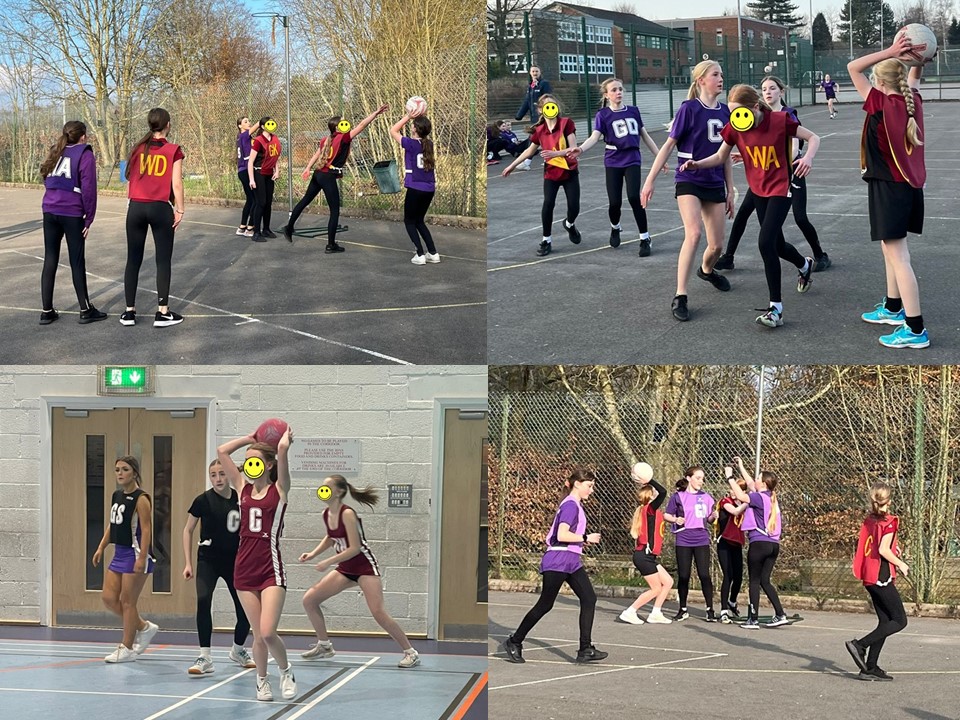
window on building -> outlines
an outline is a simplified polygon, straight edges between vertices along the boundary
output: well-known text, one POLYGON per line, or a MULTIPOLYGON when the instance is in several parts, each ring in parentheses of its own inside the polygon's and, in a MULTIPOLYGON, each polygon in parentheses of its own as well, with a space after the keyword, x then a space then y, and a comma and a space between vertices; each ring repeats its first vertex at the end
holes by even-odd
POLYGON ((652 49, 661 49, 662 45, 662 38, 658 36, 649 37, 649 43, 648 47, 652 49))
POLYGON ((770 47, 770 43, 771 37, 770 33, 762 32, 761 40, 763 47, 770 47))
POLYGON ((629 32, 623 35, 624 43, 625 47, 630 47, 631 45, 631 36, 629 32))
POLYGON ((595 41, 599 44, 612 44, 612 28, 608 27, 596 27, 595 30, 595 41))
POLYGON ((653 67, 662 67, 662 60, 660 59, 653 59, 652 64, 653 67))
POLYGON ((647 67, 648 65, 648 59, 644 58, 638 58, 638 65, 641 67, 647 67))
POLYGON ((583 71, 583 61, 582 56, 570 54, 559 54, 559 68, 561 74, 581 74, 583 71))
POLYGON ((573 41, 582 41, 582 29, 580 23, 568 22, 560 22, 558 29, 558 36, 560 40, 573 41))
POLYGON ((748 28, 746 32, 748 41, 752 46, 754 39, 755 35, 754 30, 748 28))

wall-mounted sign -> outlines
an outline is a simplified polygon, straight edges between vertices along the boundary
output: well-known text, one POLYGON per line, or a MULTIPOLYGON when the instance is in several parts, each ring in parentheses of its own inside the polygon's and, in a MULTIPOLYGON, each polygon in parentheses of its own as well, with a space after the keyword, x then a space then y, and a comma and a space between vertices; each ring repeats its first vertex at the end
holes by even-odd
POLYGON ((98 366, 98 395, 107 396, 150 395, 155 394, 155 366, 98 366))
POLYGON ((296 437, 289 451, 290 472, 301 474, 333 474, 355 475, 360 473, 360 440, 347 438, 306 438, 296 437))
POLYGON ((413 484, 388 484, 388 507, 393 508, 412 508, 413 488, 413 484))

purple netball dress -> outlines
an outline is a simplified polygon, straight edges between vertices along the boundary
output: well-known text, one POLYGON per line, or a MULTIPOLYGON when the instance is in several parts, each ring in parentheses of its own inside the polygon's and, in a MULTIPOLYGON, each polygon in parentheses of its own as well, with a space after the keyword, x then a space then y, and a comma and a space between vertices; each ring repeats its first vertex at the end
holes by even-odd
POLYGON ((604 139, 606 151, 604 158, 604 167, 627 167, 641 164, 640 146, 643 123, 638 108, 626 105, 617 110, 607 107, 601 108, 595 116, 594 130, 600 132, 604 139))
POLYGON ((561 523, 566 523, 570 528, 571 532, 582 535, 586 528, 586 516, 581 505, 572 495, 568 495, 561 503, 546 540, 548 548, 542 559, 540 569, 541 573, 551 571, 571 574, 577 571, 582 565, 583 543, 562 543, 557 540, 558 529, 561 523))
MULTIPOLYGON (((716 153, 723 141, 719 133, 729 121, 730 113, 726 104, 718 102, 710 109, 697 98, 682 103, 671 125, 670 137, 677 141, 678 168, 689 159, 702 160, 716 153)), ((677 171, 675 175, 675 183, 688 182, 701 186, 715 188, 724 186, 724 169, 722 165, 712 168, 697 170, 677 171)))

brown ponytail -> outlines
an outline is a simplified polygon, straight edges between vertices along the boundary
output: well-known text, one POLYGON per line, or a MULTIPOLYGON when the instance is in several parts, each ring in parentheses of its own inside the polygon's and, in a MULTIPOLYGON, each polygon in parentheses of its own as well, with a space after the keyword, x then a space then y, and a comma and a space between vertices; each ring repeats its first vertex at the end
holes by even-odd
MULTIPOLYGON (((432 140, 428 137, 432 130, 432 125, 430 121, 426 116, 420 115, 413 119, 413 125, 420 140, 423 153, 424 170, 429 171, 433 171, 435 167, 434 145, 432 140)), ((499 136, 499 130, 497 132, 499 136)))
POLYGON ((761 480, 765 486, 771 493, 771 509, 766 528, 768 535, 774 531, 779 514, 779 509, 777 497, 775 490, 779 481, 778 477, 773 472, 767 471, 761 471, 761 480))
MULTIPOLYGON (((135 144, 129 155, 125 173, 125 177, 129 180, 132 167, 134 163, 134 156, 139 154, 141 169, 146 166, 145 158, 149 153, 149 143, 152 138, 154 133, 163 131, 170 122, 170 116, 169 112, 162 108, 154 108, 149 111, 147 120, 149 129, 147 133, 135 144)), ((143 177, 143 170, 141 170, 140 177, 143 177)))
POLYGON ((53 170, 67 145, 72 145, 77 143, 82 136, 86 134, 86 127, 84 123, 80 121, 68 121, 63 127, 61 137, 52 145, 46 158, 40 165, 40 173, 42 178, 46 178, 53 170))
POLYGON ((352 497, 362 504, 372 507, 379 501, 379 492, 372 486, 368 486, 362 489, 358 489, 348 482, 344 476, 340 475, 331 475, 326 478, 327 481, 331 481, 341 494, 341 500, 349 492, 352 497))

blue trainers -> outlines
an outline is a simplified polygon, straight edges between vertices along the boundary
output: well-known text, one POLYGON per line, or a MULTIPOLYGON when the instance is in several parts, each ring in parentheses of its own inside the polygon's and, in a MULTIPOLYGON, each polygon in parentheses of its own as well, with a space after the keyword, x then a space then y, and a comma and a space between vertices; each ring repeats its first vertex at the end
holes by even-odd
POLYGON ((891 334, 882 336, 879 339, 880 344, 893 348, 914 348, 918 349, 928 347, 930 343, 926 329, 918 334, 913 333, 905 323, 904 323, 891 334))
POLYGON ((894 313, 885 308, 886 297, 884 300, 877 304, 874 310, 860 315, 863 321, 874 324, 902 325, 905 321, 905 311, 901 308, 898 312, 894 313))

